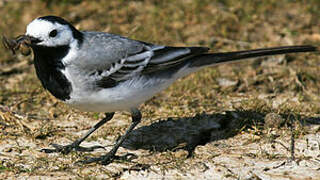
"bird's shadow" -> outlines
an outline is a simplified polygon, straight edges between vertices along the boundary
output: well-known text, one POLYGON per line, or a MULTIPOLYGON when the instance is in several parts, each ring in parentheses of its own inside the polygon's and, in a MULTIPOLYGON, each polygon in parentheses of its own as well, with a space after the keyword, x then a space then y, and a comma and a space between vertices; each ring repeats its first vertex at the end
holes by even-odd
MULTIPOLYGON (((266 114, 252 111, 227 111, 229 112, 221 113, 207 114, 205 113, 199 114, 193 117, 169 118, 166 120, 160 120, 148 126, 143 126, 136 129, 132 132, 127 140, 123 143, 122 147, 129 149, 144 149, 154 151, 165 151, 169 150, 173 151, 179 149, 184 149, 188 151, 190 156, 195 148, 200 145, 204 145, 210 142, 218 140, 225 139, 235 136, 241 129, 250 128, 254 126, 264 127, 266 116, 266 114)), ((289 120, 292 119, 299 120, 302 125, 320 124, 320 118, 310 117, 304 118, 298 117, 294 117, 289 114, 281 114, 281 115, 285 121, 281 125, 293 122, 289 120)))

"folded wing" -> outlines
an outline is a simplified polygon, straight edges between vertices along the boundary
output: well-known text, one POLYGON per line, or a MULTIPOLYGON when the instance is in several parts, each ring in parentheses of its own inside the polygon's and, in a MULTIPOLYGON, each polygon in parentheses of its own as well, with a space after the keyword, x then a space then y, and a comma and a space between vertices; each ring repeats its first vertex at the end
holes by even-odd
POLYGON ((163 70, 175 67, 177 67, 183 63, 186 63, 188 59, 197 55, 207 52, 209 48, 203 47, 172 47, 149 44, 143 42, 143 50, 135 54, 129 54, 125 57, 116 62, 112 63, 109 69, 101 73, 101 79, 96 82, 99 87, 108 88, 113 87, 120 82, 141 74, 146 74, 163 70))

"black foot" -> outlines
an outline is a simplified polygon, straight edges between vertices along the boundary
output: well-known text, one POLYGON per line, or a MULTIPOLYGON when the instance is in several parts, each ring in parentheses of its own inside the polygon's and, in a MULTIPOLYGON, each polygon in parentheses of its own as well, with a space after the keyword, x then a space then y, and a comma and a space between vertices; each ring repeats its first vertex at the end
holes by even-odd
POLYGON ((52 153, 59 152, 63 154, 67 154, 71 152, 72 150, 82 152, 91 152, 95 150, 100 148, 105 149, 103 146, 98 146, 86 147, 82 147, 78 145, 74 144, 65 145, 65 146, 57 144, 49 144, 55 148, 53 149, 42 149, 39 151, 47 153, 52 153))
POLYGON ((135 154, 129 153, 123 156, 116 156, 114 153, 110 152, 108 154, 95 158, 91 158, 84 160, 75 162, 77 163, 75 164, 85 164, 96 163, 104 165, 107 165, 113 162, 113 160, 119 160, 131 162, 130 161, 137 158, 137 156, 135 154))
POLYGON ((76 162, 78 164, 83 164, 98 163, 103 165, 107 165, 111 163, 114 159, 118 159, 118 157, 114 155, 116 154, 114 152, 110 152, 105 155, 95 158, 91 158, 84 160, 76 162))

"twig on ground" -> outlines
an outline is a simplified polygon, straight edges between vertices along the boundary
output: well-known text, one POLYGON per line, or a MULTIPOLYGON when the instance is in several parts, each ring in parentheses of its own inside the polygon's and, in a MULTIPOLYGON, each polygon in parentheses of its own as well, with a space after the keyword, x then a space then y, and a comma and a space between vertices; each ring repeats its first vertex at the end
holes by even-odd
POLYGON ((294 121, 292 117, 291 119, 290 129, 291 133, 291 141, 290 148, 291 156, 290 160, 293 161, 295 160, 295 152, 294 154, 295 150, 295 146, 294 131, 293 133, 294 129, 294 121))
POLYGON ((252 43, 247 42, 243 41, 229 39, 221 37, 219 37, 215 36, 211 38, 210 42, 213 43, 218 42, 222 42, 228 44, 235 44, 239 45, 243 47, 249 47, 252 43))

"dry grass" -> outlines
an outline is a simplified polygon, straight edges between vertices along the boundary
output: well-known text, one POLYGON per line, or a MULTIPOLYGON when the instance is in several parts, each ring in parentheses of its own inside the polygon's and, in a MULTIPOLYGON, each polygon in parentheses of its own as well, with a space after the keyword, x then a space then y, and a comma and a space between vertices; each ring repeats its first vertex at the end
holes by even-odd
MULTIPOLYGON (((119 160, 107 166, 96 165, 80 166, 72 163, 85 157, 102 154, 100 150, 93 153, 72 153, 68 155, 55 154, 49 155, 39 152, 40 148, 48 147, 49 143, 67 143, 77 138, 97 121, 103 115, 76 111, 68 107, 57 100, 42 88, 35 75, 31 57, 13 56, 1 47, 0 52, 0 179, 32 176, 36 179, 47 178, 84 178, 91 179, 111 177, 124 179, 137 177, 183 179, 190 177, 206 178, 210 177, 232 179, 297 178, 320 177, 320 166, 319 159, 320 151, 318 117, 320 110, 319 98, 320 78, 319 54, 295 54, 265 58, 210 68, 181 79, 167 90, 159 94, 141 107, 145 119, 118 153, 122 156, 129 152, 139 156, 131 161, 119 160), (290 156, 290 121, 294 120, 295 153, 296 161, 290 163, 286 161, 290 156)), ((277 1, 195 0, 159 1, 155 0, 135 1, 116 0, 112 1, 48 1, 44 0, 24 1, 4 1, 0 2, 0 33, 12 38, 24 32, 26 25, 35 17, 52 14, 64 17, 80 29, 110 32, 153 43, 180 46, 204 45, 210 47, 214 51, 226 51, 294 44, 319 44, 320 36, 320 3, 316 0, 302 1, 277 1)), ((130 120, 129 115, 120 111, 114 119, 90 137, 84 145, 96 144, 111 145, 126 129, 130 120)))

